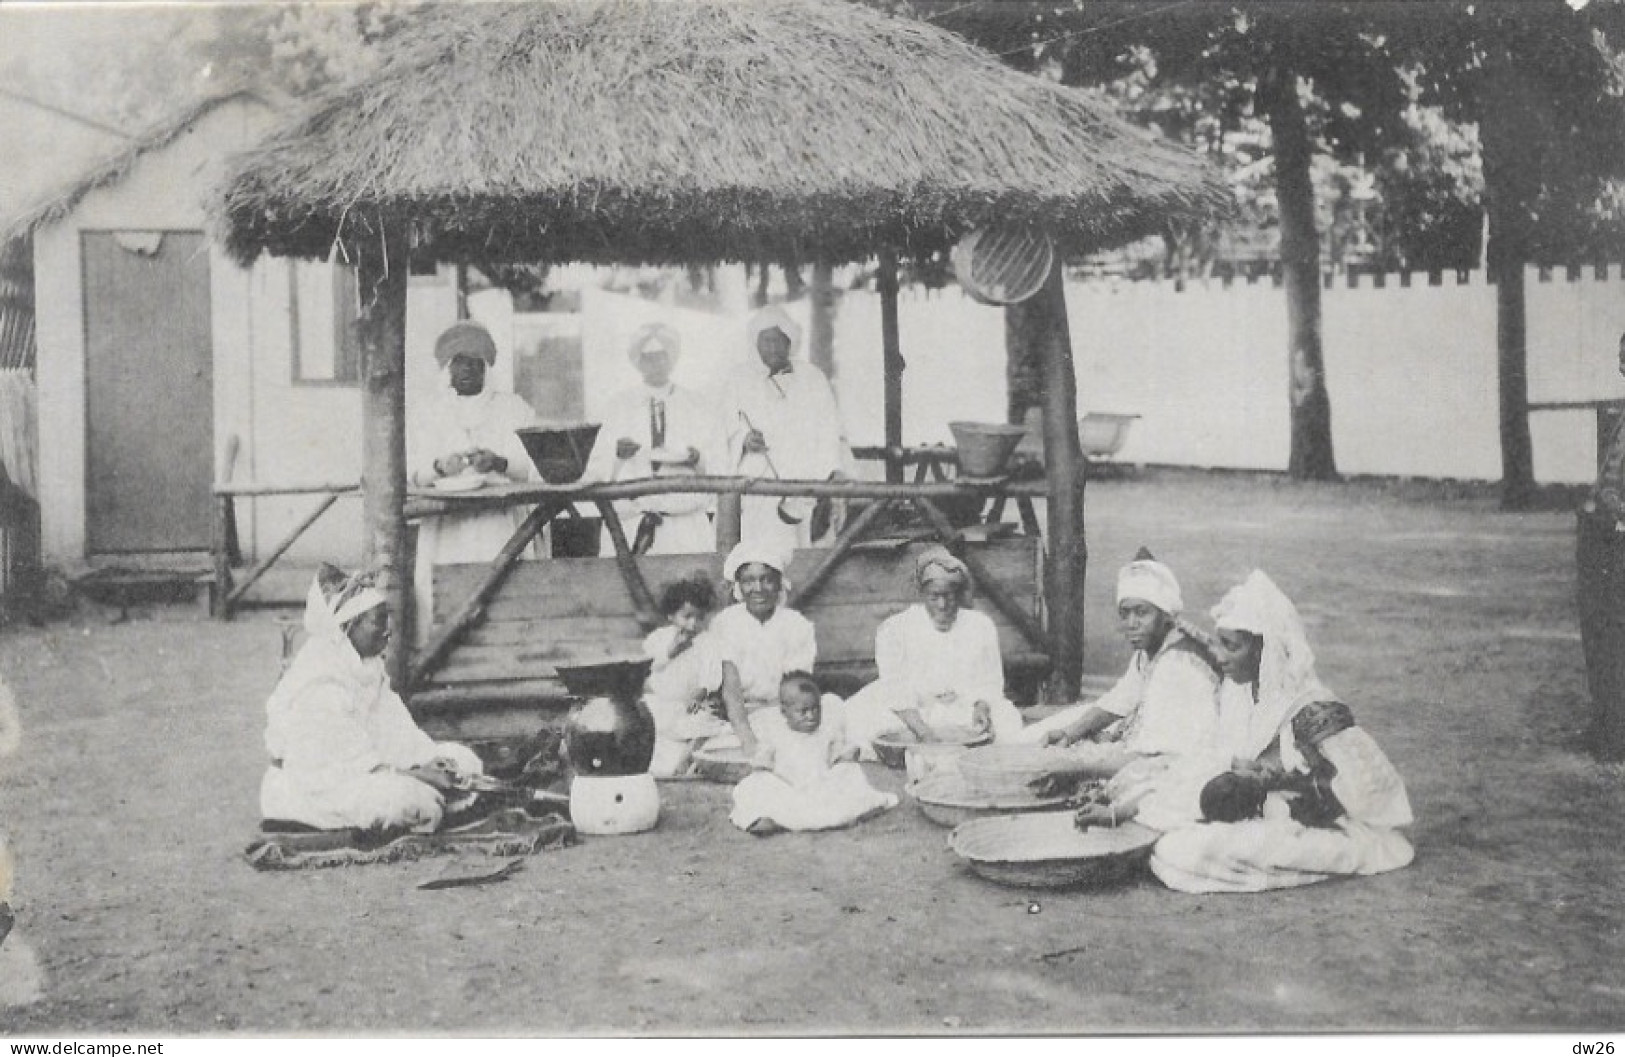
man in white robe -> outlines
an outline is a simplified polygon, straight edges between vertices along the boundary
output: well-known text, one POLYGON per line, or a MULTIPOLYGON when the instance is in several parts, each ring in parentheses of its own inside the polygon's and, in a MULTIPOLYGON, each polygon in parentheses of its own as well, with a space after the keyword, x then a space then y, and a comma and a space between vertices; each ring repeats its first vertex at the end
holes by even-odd
MULTIPOLYGON (((638 330, 629 349, 629 358, 643 380, 641 386, 615 394, 605 406, 602 425, 587 468, 587 479, 598 483, 684 474, 729 473, 721 412, 715 403, 671 381, 680 350, 680 337, 672 327, 653 323, 638 330)), ((708 553, 716 548, 711 516, 714 500, 710 495, 674 493, 615 503, 615 509, 639 554, 708 553)))
MULTIPOLYGON (((749 357, 729 385, 724 403, 724 422, 728 432, 732 465, 729 472, 755 478, 820 481, 844 476, 847 454, 839 408, 827 377, 816 367, 795 355, 801 343, 801 328, 777 305, 757 311, 748 324, 749 357)), ((741 539, 759 542, 788 554, 796 548, 813 545, 814 500, 807 498, 780 499, 768 496, 747 496, 742 500, 741 539)))
MULTIPOLYGON (((486 376, 498 353, 489 332, 477 323, 459 322, 441 334, 434 348, 444 387, 433 400, 408 417, 407 460, 412 483, 421 488, 451 487, 440 482, 463 482, 481 474, 489 484, 530 479, 531 462, 516 431, 535 424, 535 414, 526 401, 516 394, 491 390, 486 376)), ((508 541, 527 513, 522 507, 456 512, 426 517, 419 522, 414 573, 415 637, 420 644, 428 639, 433 623, 433 570, 435 565, 491 561, 508 541)))
POLYGON ((455 777, 482 774, 480 759, 465 746, 434 741, 418 728, 389 681, 381 658, 390 638, 384 595, 362 577, 345 577, 338 569, 324 565, 308 593, 304 621, 307 639, 268 700, 265 743, 272 761, 261 782, 261 815, 271 823, 293 823, 318 829, 402 829, 431 833, 442 821, 445 803, 441 788, 453 785, 455 777))

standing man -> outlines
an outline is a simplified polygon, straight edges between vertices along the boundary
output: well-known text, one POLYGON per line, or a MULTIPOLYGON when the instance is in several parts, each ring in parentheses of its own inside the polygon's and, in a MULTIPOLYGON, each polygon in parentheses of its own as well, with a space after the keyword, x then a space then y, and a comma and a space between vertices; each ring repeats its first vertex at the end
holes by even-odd
MULTIPOLYGON (((673 384, 672 377, 680 352, 680 335, 666 324, 649 324, 636 331, 628 350, 628 358, 641 377, 643 385, 617 393, 606 406, 603 423, 588 464, 587 479, 598 482, 678 475, 726 473, 726 440, 717 406, 688 389, 673 384)), ((715 550, 715 535, 710 515, 715 502, 710 495, 671 493, 616 503, 616 511, 633 539, 635 553, 703 553, 715 550)))
MULTIPOLYGON (((413 484, 423 488, 452 487, 438 483, 452 479, 473 484, 472 477, 484 475, 486 484, 527 480, 531 465, 516 430, 535 424, 534 411, 518 394, 492 391, 487 385, 487 374, 498 354, 490 333, 480 324, 465 321, 454 324, 437 338, 434 354, 441 369, 442 388, 408 425, 407 456, 413 484)), ((527 513, 519 507, 425 516, 419 524, 414 575, 416 641, 425 643, 433 622, 433 567, 438 564, 491 561, 510 538, 527 513)))
MULTIPOLYGON (((829 381, 818 368, 794 355, 801 342, 801 328, 778 306, 768 306, 751 317, 748 326, 749 357, 728 389, 725 420, 735 474, 759 478, 816 481, 844 477, 846 446, 838 407, 829 381)), ((746 496, 742 503, 741 540, 764 544, 783 553, 814 543, 814 499, 746 496)))

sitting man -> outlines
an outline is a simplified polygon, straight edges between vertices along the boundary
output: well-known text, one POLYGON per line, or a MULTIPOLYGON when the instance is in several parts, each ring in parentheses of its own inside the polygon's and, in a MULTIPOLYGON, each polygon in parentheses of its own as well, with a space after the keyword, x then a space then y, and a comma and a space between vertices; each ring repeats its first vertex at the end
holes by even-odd
POLYGON ((1184 607, 1180 587, 1171 570, 1143 549, 1119 573, 1116 592, 1122 631, 1135 651, 1128 668, 1112 689, 1093 703, 1076 704, 1023 729, 1016 740, 1038 744, 1071 746, 1090 740, 1096 744, 1080 745, 1064 776, 1110 777, 1137 760, 1152 758, 1163 760, 1200 755, 1208 750, 1216 732, 1218 672, 1206 649, 1176 626, 1176 618, 1184 607))
POLYGON ((261 785, 261 811, 269 829, 366 830, 381 834, 435 831, 443 821, 446 793, 484 771, 478 757, 465 746, 434 741, 415 725, 401 698, 390 685, 382 659, 390 634, 385 597, 365 575, 350 576, 324 563, 308 592, 304 622, 307 639, 268 700, 266 742, 271 761, 261 785))

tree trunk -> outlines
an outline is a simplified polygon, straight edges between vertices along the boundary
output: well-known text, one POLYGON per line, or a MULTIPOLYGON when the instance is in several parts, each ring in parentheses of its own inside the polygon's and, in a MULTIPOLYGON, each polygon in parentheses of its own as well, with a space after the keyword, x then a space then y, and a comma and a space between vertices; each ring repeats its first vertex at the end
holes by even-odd
POLYGON ((1508 510, 1524 509, 1533 501, 1535 487, 1528 413, 1527 361, 1524 274, 1532 232, 1531 210, 1539 189, 1539 117, 1526 92, 1520 90, 1513 68, 1505 56, 1492 51, 1486 63, 1480 126, 1488 233, 1486 261, 1489 278, 1496 283, 1499 416, 1502 463, 1501 506, 1508 510))
POLYGON ((834 352, 834 332, 836 308, 836 295, 833 282, 833 267, 826 263, 813 264, 810 288, 809 317, 809 361, 834 382, 836 371, 834 352))
POLYGON ((412 570, 406 560, 406 524, 403 512, 406 489, 405 429, 405 328, 408 267, 404 240, 395 232, 387 232, 380 247, 369 247, 361 253, 358 265, 358 285, 362 301, 358 324, 361 355, 363 446, 362 474, 365 562, 381 573, 381 586, 387 596, 394 638, 387 660, 391 680, 398 689, 406 689, 413 629, 411 604, 412 570))
POLYGON ((1289 383, 1291 426, 1288 474, 1297 479, 1331 480, 1337 477, 1331 429, 1331 410, 1326 387, 1321 335, 1321 307, 1320 242, 1315 220, 1311 164, 1313 152, 1299 95, 1298 76, 1284 65, 1260 83, 1259 89, 1272 132, 1277 196, 1281 223, 1281 253, 1288 315, 1289 383))
POLYGON ((1087 559, 1084 507, 1084 467, 1077 431, 1077 387, 1064 292, 1063 268, 1057 263, 1038 295, 1023 304, 1022 332, 1032 340, 1040 364, 1047 488, 1047 558, 1044 587, 1049 623, 1048 629, 1052 669, 1045 695, 1050 703, 1066 703, 1076 700, 1080 691, 1084 652, 1085 613, 1084 593, 1087 559))

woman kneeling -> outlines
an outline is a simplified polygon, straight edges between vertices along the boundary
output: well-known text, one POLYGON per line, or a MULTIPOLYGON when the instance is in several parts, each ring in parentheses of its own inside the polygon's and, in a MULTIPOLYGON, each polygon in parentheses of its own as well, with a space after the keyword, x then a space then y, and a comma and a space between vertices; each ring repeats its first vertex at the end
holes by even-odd
POLYGON ((267 701, 266 745, 272 759, 261 784, 261 812, 269 827, 289 824, 321 830, 354 829, 432 833, 443 821, 446 791, 483 770, 478 757, 465 746, 434 741, 416 726, 399 695, 391 687, 381 659, 390 635, 385 597, 366 576, 347 577, 340 569, 323 564, 307 597, 304 624, 307 640, 267 701))

